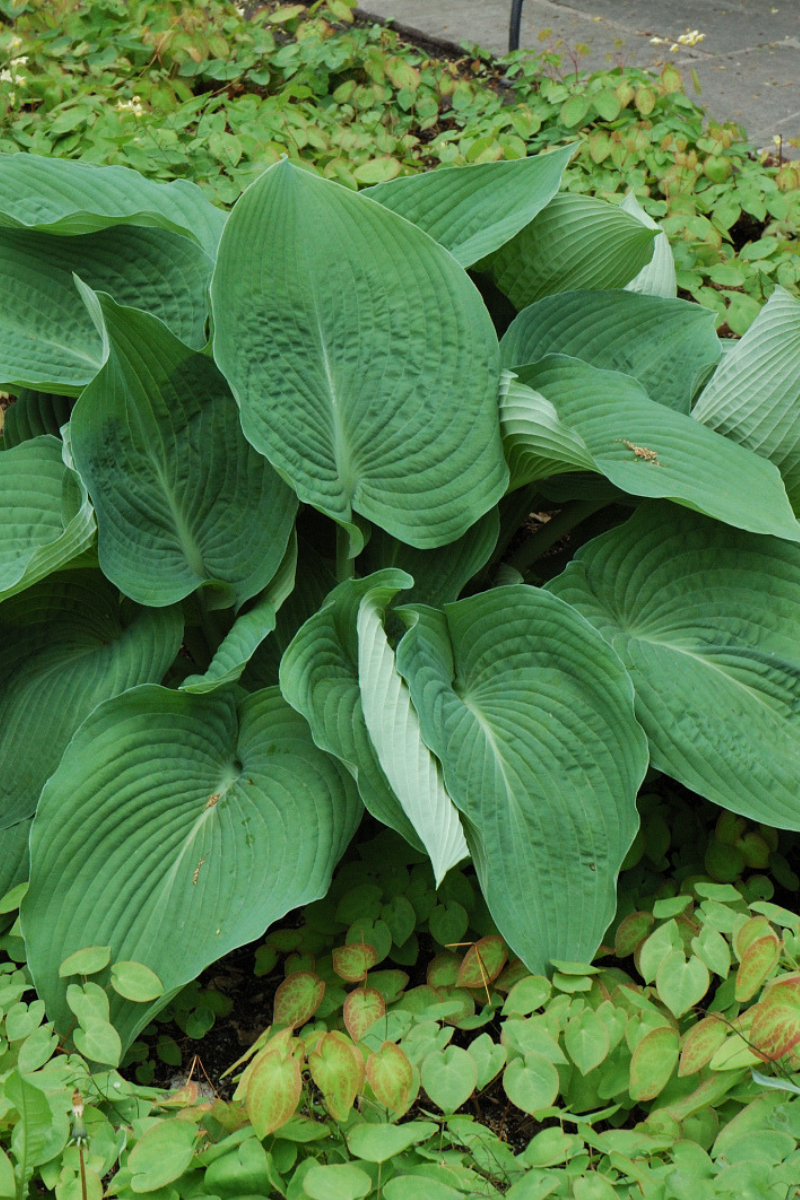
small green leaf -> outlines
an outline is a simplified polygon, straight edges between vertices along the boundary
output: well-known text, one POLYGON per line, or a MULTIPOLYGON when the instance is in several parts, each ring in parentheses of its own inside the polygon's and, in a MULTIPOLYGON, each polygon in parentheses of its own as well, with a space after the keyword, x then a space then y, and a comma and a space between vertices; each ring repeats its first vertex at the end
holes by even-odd
POLYGON ((118 1033, 108 1021, 89 1015, 82 1019, 80 1027, 75 1030, 72 1036, 76 1049, 88 1060, 113 1066, 118 1066, 122 1058, 122 1044, 118 1033))
POLYGON ((401 1154, 411 1146, 428 1139, 437 1132, 438 1126, 432 1121, 414 1121, 402 1125, 382 1124, 362 1124, 354 1126, 346 1135, 350 1151, 356 1158, 375 1163, 383 1163, 401 1154))
POLYGON ((415 1079, 413 1068, 405 1052, 393 1042, 385 1041, 378 1052, 371 1053, 366 1062, 366 1076, 379 1103, 399 1117, 407 1112, 417 1095, 419 1084, 415 1079))
POLYGON ((314 1014, 322 1001, 325 991, 326 983, 310 971, 296 971, 287 976, 276 990, 273 1005, 273 1025, 295 1027, 303 1026, 314 1014))
POLYGON ((349 1164, 336 1164, 326 1165, 314 1164, 304 1177, 302 1186, 305 1194, 313 1200, 360 1200, 372 1191, 373 1184, 370 1176, 356 1166, 349 1164))
POLYGON ((522 1058, 514 1058, 504 1072, 503 1081, 504 1090, 510 1101, 525 1112, 532 1114, 549 1107, 554 1103, 559 1091, 559 1078, 555 1065, 539 1055, 531 1053, 522 1058))
POLYGON ((113 964, 111 970, 111 985, 120 996, 135 1002, 151 1002, 164 994, 164 987, 155 972, 145 965, 134 961, 121 961, 113 964))
POLYGON ((564 1044, 567 1052, 581 1073, 585 1075, 603 1062, 609 1053, 610 1045, 610 1038, 607 1026, 592 1008, 586 1007, 582 1012, 568 1022, 564 1036, 564 1044))
POLYGON ((373 987, 357 989, 348 994, 343 1010, 343 1019, 348 1032, 355 1042, 359 1042, 374 1023, 385 1015, 386 1007, 383 995, 373 987))
POLYGON ((275 1050, 256 1063, 247 1085, 246 1098, 247 1114, 259 1138, 263 1138, 277 1130, 293 1116, 299 1103, 302 1092, 302 1081, 300 1065, 294 1055, 275 1050))
POLYGON ((656 975, 656 987, 660 997, 675 1017, 681 1017, 699 1002, 707 992, 710 985, 710 976, 707 966, 698 958, 692 957, 686 960, 682 950, 674 950, 664 958, 656 975))
POLYGON ((459 1047, 450 1045, 444 1051, 435 1051, 426 1056, 422 1063, 420 1072, 421 1084, 432 1101, 445 1113, 453 1113, 473 1095, 477 1082, 477 1065, 467 1051, 459 1047))
POLYGON ((137 1192, 152 1192, 167 1185, 180 1177, 192 1161, 197 1134, 196 1127, 188 1122, 173 1120, 163 1120, 147 1129, 131 1151, 127 1164, 132 1174, 131 1188, 137 1192))
POLYGON ((111 946, 97 946, 95 947, 87 947, 72 954, 63 961, 59 969, 59 977, 64 978, 74 975, 90 975, 101 971, 109 964, 111 957, 111 946))
POLYGON ((347 1120, 356 1098, 363 1085, 365 1074, 364 1060, 359 1050, 345 1035, 337 1030, 325 1034, 310 1053, 308 1059, 312 1077, 322 1093, 325 1104, 332 1117, 339 1122, 347 1120))
POLYGON ((679 1036, 676 1029, 663 1025, 651 1030, 643 1036, 634 1050, 630 1067, 630 1083, 629 1087, 631 1098, 637 1102, 654 1099, 664 1088, 669 1080, 678 1061, 679 1047, 679 1036))

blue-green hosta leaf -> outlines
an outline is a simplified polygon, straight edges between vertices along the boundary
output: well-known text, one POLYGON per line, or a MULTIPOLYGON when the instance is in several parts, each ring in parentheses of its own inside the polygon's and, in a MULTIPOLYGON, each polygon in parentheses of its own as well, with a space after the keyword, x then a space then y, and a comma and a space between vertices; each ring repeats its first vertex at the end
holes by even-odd
POLYGON ((634 216, 647 228, 659 231, 655 239, 652 259, 626 286, 627 290, 639 294, 670 298, 677 297, 678 290, 674 259, 668 238, 659 225, 646 212, 638 202, 634 193, 630 192, 625 198, 620 206, 622 210, 634 216))
POLYGON ((446 788, 439 763, 423 740, 419 719, 406 683, 400 673, 383 625, 384 610, 392 594, 390 589, 377 586, 363 594, 357 615, 359 681, 364 719, 382 769, 430 858, 437 886, 450 868, 468 856, 467 846, 458 812, 446 788))
POLYGON ((501 247, 533 219, 558 192, 563 172, 576 148, 575 143, 549 152, 517 160, 447 168, 407 176, 365 189, 365 194, 415 224, 448 249, 465 268, 501 247))
POLYGON ((357 616, 362 596, 377 591, 388 602, 399 590, 411 587, 413 580, 401 570, 386 569, 364 579, 351 579, 337 586, 325 600, 319 610, 304 623, 283 655, 280 666, 280 687, 285 698, 308 722, 315 741, 320 748, 335 755, 346 765, 356 779, 363 802, 374 816, 397 831, 413 845, 422 848, 412 823, 386 778, 368 733, 359 687, 357 616))
POLYGON ((69 421, 73 404, 72 400, 66 397, 27 389, 20 389, 15 402, 5 411, 2 427, 2 437, 0 441, 0 450, 8 450, 24 441, 46 434, 59 435, 61 427, 69 421))
POLYGON ((403 603, 426 603, 436 607, 456 599, 465 585, 488 561, 497 544, 500 531, 500 520, 496 507, 487 513, 456 541, 436 550, 418 550, 400 541, 378 528, 374 528, 358 563, 359 573, 366 575, 384 568, 395 567, 413 577, 414 584, 403 603))
POLYGON ((476 264, 475 270, 489 273, 495 284, 519 310, 550 294, 581 289, 606 289, 623 288, 651 260, 656 234, 628 213, 602 200, 577 194, 564 193, 556 196, 530 223, 493 255, 476 264))
POLYGON ((0 896, 29 877, 29 862, 28 843, 32 818, 27 818, 10 827, 3 829, 0 847, 0 896))
POLYGON ((313 745, 306 723, 273 688, 254 694, 236 708, 229 689, 201 696, 145 684, 99 706, 82 725, 43 792, 31 836, 31 884, 22 918, 31 970, 50 1017, 64 1030, 72 1021, 58 967, 69 954, 86 945, 111 945, 113 961, 139 961, 154 971, 164 985, 166 995, 149 1006, 111 996, 111 1016, 125 1046, 177 990, 226 952, 263 934, 266 927, 290 909, 326 894, 333 868, 348 843, 363 810, 354 783, 344 767, 313 745))
POLYGON ((441 761, 446 788, 464 816, 468 843, 490 912, 507 942, 533 972, 543 972, 552 957, 589 962, 615 910, 615 877, 637 829, 636 791, 647 766, 646 738, 634 718, 632 685, 618 657, 589 624, 566 604, 539 590, 522 585, 497 588, 445 607, 444 613, 425 607, 399 610, 413 624, 399 644, 397 662, 409 686, 425 742, 441 761))
POLYGON ((455 540, 501 497, 507 480, 497 418, 498 348, 492 323, 473 284, 449 253, 413 225, 369 199, 286 163, 270 168, 242 195, 223 232, 212 287, 215 356, 239 403, 245 435, 292 484, 300 497, 350 529, 357 513, 418 548, 432 548, 455 540))
MULTIPOLYGON (((704 428, 690 417, 654 402, 633 378, 613 371, 604 371, 567 356, 551 355, 534 365, 518 369, 518 384, 512 382, 506 397, 501 396, 501 420, 516 485, 541 476, 538 456, 546 457, 549 472, 554 475, 552 423, 543 422, 541 397, 550 402, 562 427, 571 431, 586 446, 596 469, 616 486, 633 495, 668 498, 737 527, 800 541, 800 525, 795 519, 777 469, 757 455, 704 428), (527 398, 519 383, 538 394, 527 398)), ((564 471, 587 466, 575 456, 565 461, 564 471)))
POLYGON ((246 611, 237 615, 232 627, 217 649, 209 666, 203 674, 188 676, 181 685, 181 689, 194 693, 208 692, 238 680, 257 649, 275 628, 279 609, 294 588, 297 559, 297 539, 293 534, 283 561, 269 585, 246 611))
POLYGON ((598 469, 595 459, 579 432, 572 426, 561 421, 555 405, 543 395, 520 381, 514 373, 506 372, 501 382, 500 395, 501 426, 510 473, 509 492, 536 481, 565 473, 572 473, 572 469, 594 471, 598 469))
POLYGON ((207 292, 213 261, 191 240, 163 229, 120 226, 95 233, 65 237, 25 230, 0 228, 0 382, 14 391, 21 386, 75 396, 95 376, 103 361, 103 342, 76 288, 73 277, 76 273, 89 287, 111 294, 118 303, 145 310, 164 320, 176 336, 199 351, 206 342, 207 292))
POLYGON ((791 502, 796 510, 800 507, 800 303, 781 287, 777 287, 746 333, 725 356, 700 397, 692 413, 696 420, 767 458, 780 469, 791 502))
POLYGON ((58 158, 19 153, 0 155, 0 227, 29 229, 64 235, 80 235, 123 224, 157 227, 191 238, 213 257, 227 214, 212 205, 198 186, 185 180, 178 180, 165 184, 148 180, 136 171, 118 166, 101 166, 58 158))
POLYGON ((76 403, 70 425, 74 460, 93 498, 97 515, 100 566, 122 591, 142 604, 160 605, 175 602, 205 583, 222 583, 232 588, 239 603, 263 589, 278 569, 287 546, 297 508, 296 496, 243 437, 236 407, 225 380, 209 357, 195 352, 175 338, 162 322, 146 313, 121 307, 108 297, 86 295, 90 303, 101 311, 107 354, 104 366, 76 403))
POLYGON ((719 360, 721 351, 714 327, 715 313, 697 304, 674 299, 635 294, 622 290, 600 292, 583 290, 547 297, 523 310, 512 323, 501 341, 501 359, 508 368, 536 362, 549 353, 566 354, 596 367, 618 371, 636 378, 654 400, 688 415, 697 386, 719 360))
POLYGON ((3 498, 3 536, 0 540, 0 601, 21 591, 75 559, 91 545, 96 528, 93 511, 79 475, 64 463, 62 442, 54 436, 44 435, 24 442, 0 455, 0 492, 3 498))
POLYGON ((179 608, 143 609, 129 602, 121 604, 117 591, 97 572, 76 569, 53 575, 0 605, 0 828, 10 826, 33 813, 43 785, 57 765, 68 742, 82 721, 99 703, 140 683, 159 682, 179 650, 184 627, 179 608))
POLYGON ((629 521, 588 543, 548 589, 572 605, 598 628, 621 656, 634 682, 637 716, 648 735, 654 765, 711 800, 747 817, 781 828, 800 829, 797 771, 800 742, 800 547, 786 542, 732 529, 694 513, 666 504, 645 504, 629 521))

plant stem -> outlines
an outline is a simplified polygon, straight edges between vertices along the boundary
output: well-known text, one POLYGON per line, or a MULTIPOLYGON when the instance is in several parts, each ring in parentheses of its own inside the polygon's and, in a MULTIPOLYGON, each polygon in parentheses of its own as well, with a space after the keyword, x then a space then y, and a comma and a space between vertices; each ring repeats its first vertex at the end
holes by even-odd
POLYGON ((509 559, 507 564, 524 574, 539 559, 561 538, 584 520, 607 504, 607 500, 571 500, 531 538, 526 540, 509 559))
POLYGON ((355 576, 355 561, 350 555, 350 537, 348 531, 342 526, 337 524, 336 535, 336 580, 340 583, 355 576))

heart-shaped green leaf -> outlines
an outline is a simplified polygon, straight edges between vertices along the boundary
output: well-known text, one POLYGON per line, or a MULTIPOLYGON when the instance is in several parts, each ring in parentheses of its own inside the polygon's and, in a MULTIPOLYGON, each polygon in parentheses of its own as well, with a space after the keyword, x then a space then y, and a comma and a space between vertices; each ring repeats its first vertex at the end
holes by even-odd
POLYGON ((452 1045, 441 1051, 437 1050, 427 1055, 423 1061, 420 1070, 421 1084, 431 1100, 445 1113, 453 1113, 473 1095, 477 1082, 477 1066, 474 1060, 465 1049, 452 1045))
POLYGON ((370 1054, 366 1061, 366 1076, 378 1102, 397 1116, 403 1116, 412 1105, 418 1092, 419 1083, 411 1063, 402 1048, 392 1042, 385 1041, 379 1050, 370 1054))
POLYGON ((659 996, 675 1017, 681 1017, 702 1000, 710 985, 710 975, 707 967, 699 958, 691 957, 687 960, 681 950, 675 950, 666 956, 660 966, 656 976, 656 987, 659 996))
POLYGON ((92 495, 97 513, 100 564, 108 577, 140 603, 164 605, 181 599, 205 583, 228 584, 240 603, 263 589, 277 571, 287 547, 297 507, 296 497, 242 435, 235 403, 221 374, 206 355, 195 353, 173 336, 163 323, 146 313, 122 308, 108 297, 83 293, 104 331, 106 358, 103 368, 81 396, 71 419, 72 449, 79 470, 92 495))
POLYGON ((413 625, 399 644, 397 664, 409 686, 425 742, 441 761, 447 790, 466 818, 467 834, 484 895, 502 936, 532 971, 543 971, 552 956, 589 961, 614 912, 616 874, 637 828, 634 796, 648 762, 644 737, 634 718, 631 683, 615 654, 567 604, 550 605, 547 594, 525 586, 500 587, 445 607, 444 614, 425 608, 399 610, 413 625))
POLYGON ((322 1093, 327 1109, 336 1121, 346 1121, 358 1094, 362 1088, 365 1077, 365 1066, 360 1050, 341 1032, 333 1031, 323 1036, 308 1056, 309 1067, 314 1081, 322 1093))
POLYGON ((796 778, 800 736, 797 697, 800 686, 800 548, 790 542, 747 534, 670 504, 645 504, 627 522, 587 544, 548 589, 570 603, 592 623, 616 649, 634 680, 637 715, 649 738, 653 764, 694 791, 735 812, 786 829, 800 829, 796 778))
POLYGON ((352 523, 357 512, 413 546, 429 549, 455 540, 502 496, 507 478, 496 413, 498 346, 489 315, 463 269, 426 234, 375 202, 296 168, 286 161, 264 172, 239 200, 223 232, 212 288, 215 356, 240 404, 244 434, 292 484, 300 497, 350 529, 354 549, 364 540, 352 523))
MULTIPOLYGON (((144 685, 98 707, 82 725, 43 794, 31 841, 31 883, 23 920, 36 986, 57 1026, 69 1021, 57 968, 67 955, 87 942, 112 945, 113 958, 145 962, 162 980, 167 998, 227 950, 260 936, 266 927, 289 909, 326 893, 332 870, 354 830, 362 807, 347 772, 313 745, 304 722, 272 688, 247 698, 237 711, 229 692, 197 696, 144 685)), ((166 999, 143 1005, 112 997, 112 1017, 126 1046, 166 999)))
POLYGON ((529 1053, 523 1058, 514 1058, 506 1068, 503 1077, 503 1087, 511 1103, 525 1112, 533 1114, 552 1105, 558 1095, 559 1079, 556 1069, 552 1062, 535 1053, 529 1053))

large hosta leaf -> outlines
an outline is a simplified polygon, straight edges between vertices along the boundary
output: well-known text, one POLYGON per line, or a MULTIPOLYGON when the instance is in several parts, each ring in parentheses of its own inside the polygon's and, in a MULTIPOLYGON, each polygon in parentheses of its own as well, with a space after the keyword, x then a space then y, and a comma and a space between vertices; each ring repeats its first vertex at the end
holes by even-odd
POLYGON ((456 539, 501 497, 507 478, 497 419, 498 348, 491 321, 474 286, 452 256, 416 227, 371 200, 294 167, 287 161, 270 168, 242 195, 223 232, 212 288, 215 356, 239 403, 245 435, 292 484, 300 497, 346 526, 357 512, 413 546, 430 549, 456 539))
POLYGON ((532 220, 558 192, 562 174, 575 150, 573 144, 523 159, 440 169, 407 176, 366 189, 365 194, 417 225, 450 251, 464 267, 500 248, 532 220))
POLYGON ((193 241, 163 229, 120 226, 95 233, 66 237, 26 230, 0 229, 0 382, 14 390, 21 386, 75 396, 93 378, 103 361, 103 343, 76 288, 73 277, 75 273, 90 287, 110 294, 121 304, 141 308, 163 319, 177 337, 199 350, 204 344, 208 286, 213 262, 193 241))
POLYGON ((387 781, 368 733, 359 689, 357 617, 359 605, 364 595, 376 590, 387 600, 414 582, 403 571, 385 570, 364 579, 346 581, 333 590, 317 612, 306 621, 284 653, 280 667, 280 685, 283 694, 291 705, 305 716, 317 745, 338 757, 352 772, 365 805, 374 816, 399 832, 416 847, 421 845, 413 824, 387 781))
POLYGON ((717 369, 692 413, 696 420, 767 458, 776 465, 782 474, 789 498, 796 510, 800 507, 800 302, 779 286, 772 295, 742 339, 736 342, 717 369))
POLYGON ((62 442, 54 436, 44 435, 24 442, 0 455, 0 492, 3 498, 3 536, 0 540, 0 600, 19 592, 73 560, 91 545, 95 531, 95 519, 86 491, 76 473, 64 463, 62 442))
POLYGON ((489 273, 498 289, 508 297, 518 310, 547 295, 581 289, 604 289, 623 288, 651 260, 656 232, 619 208, 593 197, 565 193, 556 196, 534 219, 496 253, 476 264, 476 270, 489 273))
POLYGON ((501 359, 507 367, 534 363, 550 353, 565 354, 604 369, 618 371, 638 379, 653 400, 687 414, 697 387, 719 360, 721 351, 714 327, 715 313, 695 303, 622 291, 581 291, 563 293, 545 298, 521 311, 501 340, 501 359))
POLYGON ((498 588, 445 607, 444 613, 425 607, 403 610, 415 622, 400 642, 397 662, 409 686, 425 741, 441 761, 447 790, 464 815, 468 842, 490 911, 505 939, 533 972, 543 971, 551 957, 589 961, 615 911, 615 877, 638 826, 635 797, 647 764, 646 741, 633 715, 633 689, 620 661, 604 640, 570 606, 543 592, 522 585, 498 588))
POLYGON ((754 536, 667 504, 643 504, 629 521, 583 547, 568 568, 547 587, 585 615, 616 649, 634 680, 637 716, 648 734, 654 765, 722 806, 773 826, 800 829, 797 765, 800 754, 800 547, 781 540, 754 536))
POLYGON ((190 675, 180 685, 182 689, 195 693, 208 692, 238 680, 258 648, 275 628, 279 609, 294 588, 297 559, 297 540, 293 535, 284 559, 269 585, 244 612, 238 614, 231 628, 216 650, 209 666, 202 675, 190 675))
POLYGON ((441 767, 422 737, 419 717, 412 702, 408 687, 401 675, 383 625, 384 609, 396 589, 377 585, 364 593, 357 615, 359 681, 364 719, 382 769, 430 858, 437 886, 450 868, 469 855, 458 812, 443 782, 441 767))
MULTIPOLYGON (((621 489, 634 495, 668 498, 741 528, 800 541, 800 525, 795 519, 777 469, 767 461, 707 429, 688 416, 654 402, 634 379, 616 372, 602 370, 565 356, 553 355, 517 372, 522 388, 512 382, 501 402, 501 419, 515 486, 540 477, 542 472, 554 474, 553 412, 543 415, 542 398, 551 404, 562 435, 565 429, 587 449, 596 469, 621 489), (531 389, 536 395, 526 395, 524 388, 531 389)), ((582 453, 566 457, 563 470, 587 467, 582 453)))
MULTIPOLYGON (((168 995, 198 975, 208 963, 256 937, 287 910, 326 894, 331 874, 363 810, 349 773, 312 743, 305 721, 272 688, 252 695, 237 710, 229 689, 202 696, 146 685, 102 704, 83 724, 44 791, 31 835, 31 882, 22 917, 31 971, 50 1016, 63 1031, 73 1024, 58 966, 68 954, 85 945, 110 945, 113 960, 142 962, 157 973, 168 995)), ((144 1006, 113 996, 110 1012, 126 1045, 167 999, 144 1006)))
POLYGON ((43 392, 20 389, 15 402, 5 411, 2 427, 2 437, 0 441, 0 450, 6 450, 23 442, 45 434, 59 435, 61 427, 69 421, 73 404, 70 398, 43 392))
POLYGON ((146 179, 136 171, 118 166, 100 166, 59 158, 19 153, 0 156, 0 227, 31 229, 64 235, 92 233, 114 225, 156 226, 189 237, 213 256, 227 215, 212 205, 198 186, 185 180, 162 184, 146 179))
POLYGON ((179 650, 184 627, 179 608, 143 609, 129 602, 121 604, 118 592, 98 572, 77 569, 53 575, 0 605, 0 829, 10 826, 33 813, 43 785, 60 760, 63 750, 82 721, 99 703, 138 684, 160 681, 179 650))
POLYGON ((456 599, 465 585, 488 561, 498 541, 501 526, 497 508, 491 510, 455 542, 436 550, 417 550, 377 528, 373 530, 358 563, 359 572, 365 575, 384 568, 395 567, 413 577, 414 583, 404 602, 426 603, 436 607, 456 599))
POLYGON ((242 436, 236 405, 225 381, 211 359, 184 346, 155 316, 118 306, 110 297, 86 295, 98 312, 106 346, 106 363, 76 404, 70 425, 74 460, 93 498, 97 515, 100 564, 109 578, 140 603, 159 605, 176 602, 206 582, 228 584, 240 603, 265 587, 276 571, 287 547, 297 507, 296 496, 242 436))
POLYGON ((28 841, 33 818, 27 818, 2 831, 2 847, 0 851, 0 896, 18 884, 28 879, 29 873, 29 862, 28 841))

